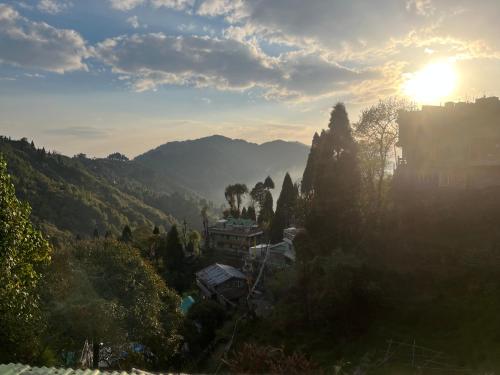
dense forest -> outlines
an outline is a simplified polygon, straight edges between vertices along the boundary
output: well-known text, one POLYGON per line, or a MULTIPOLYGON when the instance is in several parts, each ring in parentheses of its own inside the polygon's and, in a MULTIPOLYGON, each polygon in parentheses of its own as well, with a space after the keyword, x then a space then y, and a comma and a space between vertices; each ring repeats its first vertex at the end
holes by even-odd
POLYGON ((17 141, 1 138, 0 143, 0 151, 8 163, 8 167, 13 177, 18 197, 29 202, 33 210, 33 220, 46 227, 50 226, 52 231, 65 231, 83 238, 92 237, 96 229, 103 235, 108 232, 115 236, 119 235, 125 225, 151 227, 157 225, 168 229, 173 223, 185 221, 191 226, 201 230, 202 223, 199 210, 205 206, 217 211, 210 202, 196 195, 189 194, 168 181, 160 177, 153 171, 117 153, 103 159, 91 159, 81 154, 71 158, 39 148, 25 139, 17 141))
MULTIPOLYGON (((334 106, 327 129, 314 135, 302 178, 295 181, 286 171, 279 185, 264 170, 248 189, 245 179, 237 177, 218 193, 228 203, 222 215, 253 220, 263 229, 266 243, 277 243, 283 238, 284 230, 292 225, 301 229, 295 238, 296 262, 287 268, 267 271, 263 290, 273 304, 268 314, 260 315, 246 305, 227 310, 215 302, 198 299, 187 313, 180 310, 181 300, 196 295, 194 273, 213 262, 221 262, 221 257, 205 246, 195 224, 179 222, 160 201, 188 204, 163 192, 147 190, 156 175, 118 154, 102 160, 90 160, 82 155, 72 158, 46 153, 25 141, 2 140, 0 171, 0 282, 0 360, 45 365, 74 366, 86 339, 94 351, 100 343, 128 354, 108 359, 111 367, 197 372, 268 373, 402 374, 483 373, 499 368, 499 289, 498 247, 500 212, 500 189, 424 191, 405 187, 391 171, 397 137, 397 114, 414 106, 400 99, 387 99, 363 111, 358 121, 352 124, 343 103, 334 106), (83 238, 47 242, 63 234, 48 231, 44 221, 62 230, 93 234, 83 238), (89 221, 89 216, 102 218, 102 222, 89 221), (272 190, 279 193, 274 205, 272 190)), ((207 218, 206 202, 185 198, 206 226, 207 218)))

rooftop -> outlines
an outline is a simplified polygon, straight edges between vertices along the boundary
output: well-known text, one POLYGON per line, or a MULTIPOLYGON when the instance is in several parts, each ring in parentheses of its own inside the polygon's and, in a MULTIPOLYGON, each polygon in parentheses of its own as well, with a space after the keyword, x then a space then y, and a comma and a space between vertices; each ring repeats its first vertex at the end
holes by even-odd
POLYGON ((91 369, 81 370, 83 369, 59 368, 35 367, 28 366, 30 365, 8 363, 10 364, 0 364, 0 374, 3 375, 74 375, 143 375, 149 375, 152 373, 134 369, 130 372, 120 371, 114 371, 110 372, 91 369))
POLYGON ((213 287, 221 284, 232 278, 236 278, 245 280, 246 278, 244 274, 241 271, 231 266, 216 263, 208 267, 207 267, 196 273, 196 277, 208 286, 213 287))

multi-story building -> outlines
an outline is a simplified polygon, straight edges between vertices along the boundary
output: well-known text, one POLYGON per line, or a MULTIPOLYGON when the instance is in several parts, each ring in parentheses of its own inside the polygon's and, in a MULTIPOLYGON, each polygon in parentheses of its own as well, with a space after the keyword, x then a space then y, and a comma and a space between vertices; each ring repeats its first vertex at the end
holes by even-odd
POLYGON ((395 181, 401 186, 419 189, 448 188, 463 189, 471 189, 500 186, 500 100, 496 97, 478 99, 474 102, 447 103, 443 106, 423 106, 422 110, 401 112, 398 120, 399 128, 399 140, 398 145, 402 150, 402 156, 399 160, 395 175, 395 181))
POLYGON ((209 240, 209 246, 216 250, 223 251, 236 254, 237 255, 247 254, 250 247, 260 243, 263 237, 263 231, 257 224, 255 221, 247 219, 237 219, 230 217, 229 218, 219 220, 215 225, 208 228, 209 240))

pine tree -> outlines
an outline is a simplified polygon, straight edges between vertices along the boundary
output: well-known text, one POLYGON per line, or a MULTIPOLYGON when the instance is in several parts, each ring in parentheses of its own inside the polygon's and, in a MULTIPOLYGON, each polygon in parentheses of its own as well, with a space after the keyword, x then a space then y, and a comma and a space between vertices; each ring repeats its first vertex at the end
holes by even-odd
POLYGON ((301 186, 301 190, 302 194, 309 194, 313 192, 313 185, 315 173, 315 168, 317 163, 317 159, 318 149, 320 138, 316 131, 313 138, 311 147, 306 166, 303 175, 301 186))
POLYGON ((328 130, 323 132, 318 141, 317 157, 315 157, 314 176, 312 185, 314 193, 310 214, 306 221, 307 229, 317 238, 321 238, 325 248, 332 249, 338 247, 349 247, 353 242, 359 223, 359 214, 358 209, 360 186, 360 174, 357 155, 357 146, 352 135, 351 127, 344 104, 338 103, 332 111, 328 130))
POLYGON ((297 199, 297 191, 289 174, 286 173, 283 183, 281 192, 277 202, 276 212, 272 221, 270 231, 271 242, 276 243, 281 241, 283 237, 283 231, 293 223, 297 199))
POLYGON ((273 199, 272 194, 268 191, 266 191, 262 209, 260 210, 258 219, 258 223, 263 226, 266 227, 270 224, 272 220, 274 215, 273 206, 273 199))
POLYGON ((123 228, 121 239, 122 242, 128 243, 132 242, 133 238, 132 232, 129 226, 128 225, 124 225, 126 226, 123 228))
POLYGON ((178 230, 176 225, 173 225, 167 234, 165 248, 163 252, 164 265, 167 270, 174 271, 180 271, 183 264, 184 255, 183 248, 180 238, 178 230))
POLYGON ((247 210, 247 218, 254 221, 257 221, 256 216, 256 212, 254 206, 249 206, 247 210))
POLYGON ((275 186, 274 182, 269 175, 265 180, 264 182, 264 186, 267 190, 271 190, 275 188, 275 186))

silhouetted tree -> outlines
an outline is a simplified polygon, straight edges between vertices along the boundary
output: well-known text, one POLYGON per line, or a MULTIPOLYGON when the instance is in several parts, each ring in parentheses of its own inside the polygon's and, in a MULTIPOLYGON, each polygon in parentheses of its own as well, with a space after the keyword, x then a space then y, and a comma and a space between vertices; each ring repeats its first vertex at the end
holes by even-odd
POLYGON ((255 221, 257 220, 256 215, 255 209, 254 206, 249 206, 247 210, 247 218, 251 220, 255 221))
POLYGON ((306 166, 304 171, 302 180, 301 185, 301 190, 302 194, 309 194, 313 192, 313 187, 315 175, 315 170, 317 163, 318 148, 319 144, 320 138, 316 131, 313 138, 311 147, 306 166))
POLYGON ((356 231, 359 225, 359 212, 358 208, 360 188, 360 174, 357 153, 357 146, 353 137, 347 113, 344 104, 338 103, 332 111, 328 130, 322 133, 319 141, 313 186, 314 196, 309 216, 306 220, 307 229, 314 237, 323 239, 324 248, 331 249, 339 246, 344 247, 350 245, 354 239, 356 231))
POLYGON ((124 225, 126 226, 123 228, 121 239, 122 242, 128 243, 132 242, 133 238, 132 232, 129 226, 128 225, 124 225))
POLYGON ((397 121, 400 111, 413 109, 415 106, 404 99, 393 97, 384 100, 380 100, 378 104, 374 105, 369 108, 362 111, 360 119, 356 126, 356 136, 361 140, 362 151, 361 155, 363 178, 365 184, 368 191, 375 193, 375 197, 368 197, 368 200, 375 202, 375 212, 380 212, 383 202, 384 183, 386 175, 387 168, 390 162, 395 163, 396 152, 395 151, 395 146, 398 136, 398 126, 397 121))
POLYGON ((276 212, 271 223, 270 234, 271 242, 274 243, 280 242, 283 238, 283 230, 291 225, 293 221, 297 202, 297 190, 292 181, 290 175, 286 173, 280 195, 277 202, 276 212))
POLYGON ((268 228, 272 220, 274 215, 272 194, 268 191, 266 191, 266 194, 264 200, 263 206, 259 213, 258 222, 258 223, 266 229, 268 228))
POLYGON ((164 265, 167 270, 172 271, 180 271, 183 264, 184 255, 182 242, 181 241, 178 230, 176 225, 173 225, 167 234, 166 242, 165 247, 163 254, 164 265))
POLYGON ((264 182, 264 186, 267 190, 271 190, 275 188, 275 186, 274 182, 269 175, 265 180, 264 182))

